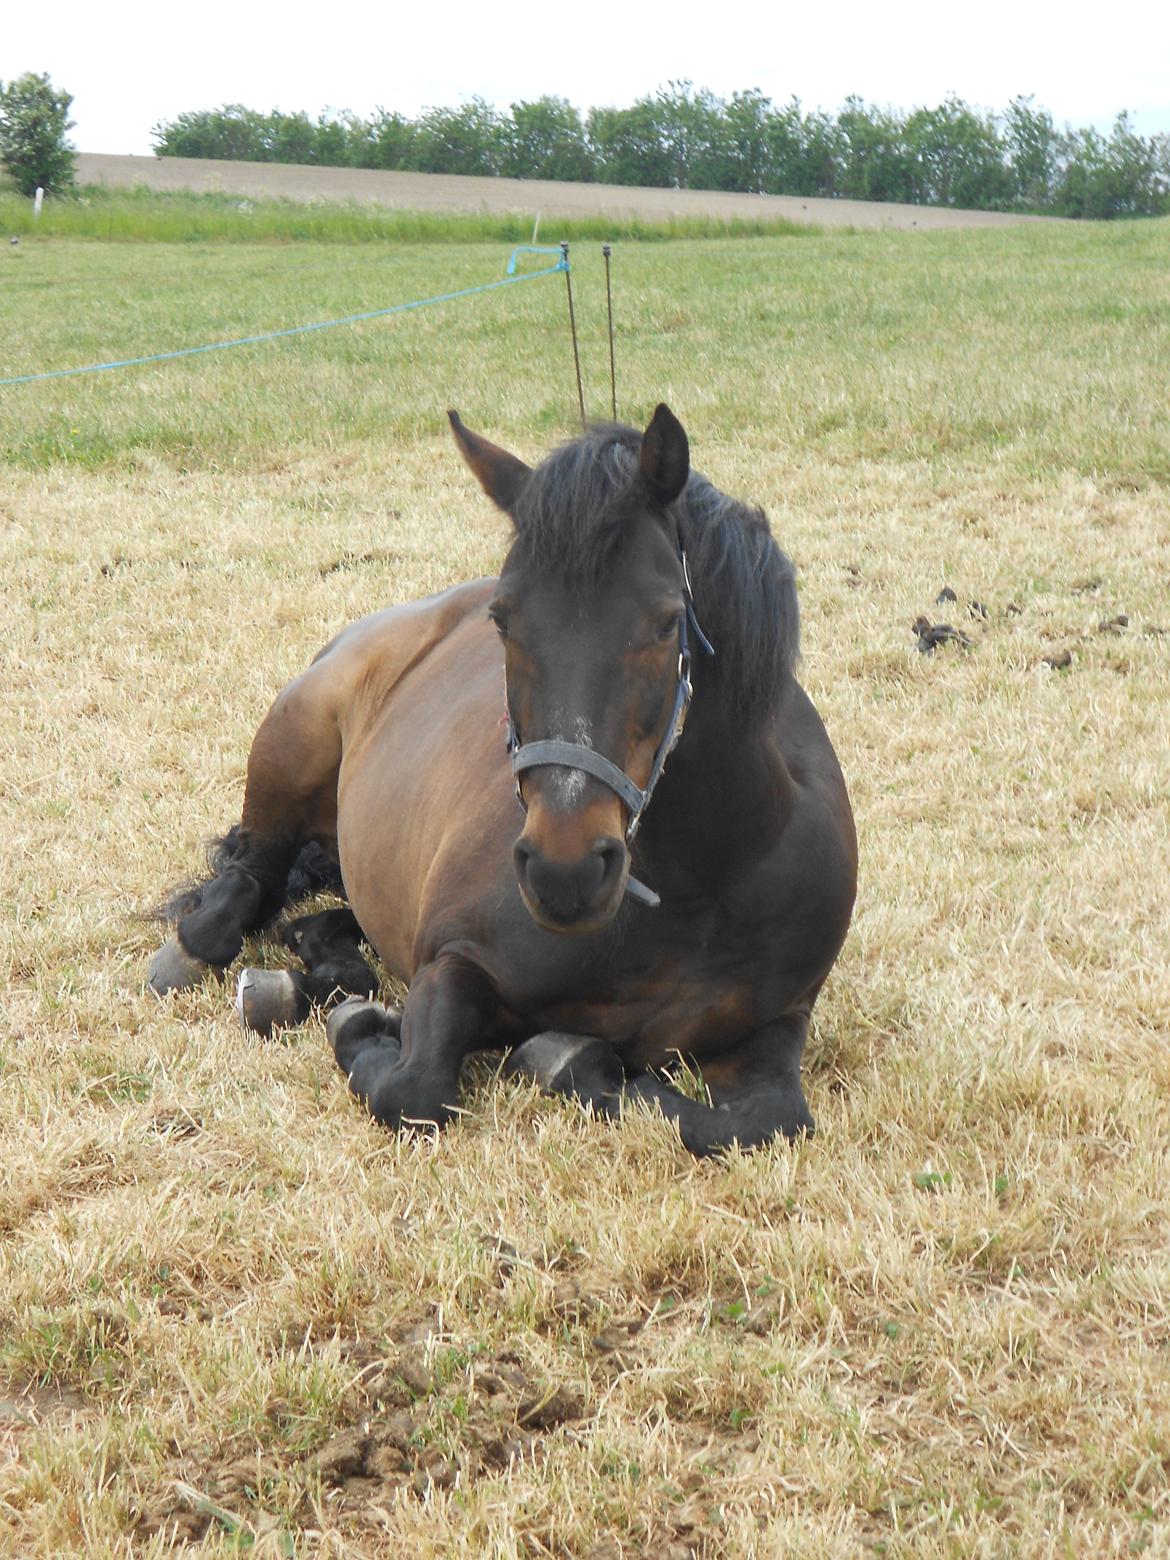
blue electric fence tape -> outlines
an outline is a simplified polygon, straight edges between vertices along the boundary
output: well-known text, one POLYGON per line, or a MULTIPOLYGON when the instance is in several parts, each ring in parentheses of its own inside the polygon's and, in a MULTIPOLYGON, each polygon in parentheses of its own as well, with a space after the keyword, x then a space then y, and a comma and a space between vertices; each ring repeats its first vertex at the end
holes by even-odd
POLYGON ((489 291, 568 270, 568 263, 558 249, 522 246, 513 251, 504 279, 446 293, 327 321, 300 325, 255 335, 143 356, 78 367, 0 378, 0 387, 9 386, 149 364, 275 340, 380 318, 489 291), (516 256, 522 253, 554 253, 560 256, 557 264, 527 273, 516 274, 516 256))

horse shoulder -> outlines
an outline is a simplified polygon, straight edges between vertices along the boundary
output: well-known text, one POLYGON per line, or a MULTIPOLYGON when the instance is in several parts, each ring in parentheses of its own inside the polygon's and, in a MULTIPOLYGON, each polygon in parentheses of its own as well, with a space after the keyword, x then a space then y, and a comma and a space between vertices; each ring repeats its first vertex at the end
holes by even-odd
POLYGON ((819 986, 839 952, 851 918, 857 883, 857 838, 843 773, 821 718, 804 690, 793 682, 778 736, 778 747, 789 781, 789 798, 784 827, 741 884, 734 901, 741 920, 755 923, 760 943, 769 949, 773 969, 783 982, 819 986))

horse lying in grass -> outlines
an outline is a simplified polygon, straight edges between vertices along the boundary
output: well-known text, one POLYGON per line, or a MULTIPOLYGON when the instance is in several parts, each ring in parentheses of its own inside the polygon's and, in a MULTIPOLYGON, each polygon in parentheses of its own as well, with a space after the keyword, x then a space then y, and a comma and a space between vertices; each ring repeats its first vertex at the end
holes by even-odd
POLYGON ((605 425, 572 440, 533 469, 449 416, 460 450, 488 496, 510 517, 515 533, 500 576, 366 616, 336 637, 278 697, 251 746, 241 822, 221 844, 216 874, 184 902, 175 938, 155 957, 150 983, 159 992, 190 984, 238 957, 245 933, 269 923, 285 905, 291 868, 309 845, 337 860, 349 907, 302 918, 285 931, 307 972, 243 973, 241 1014, 259 1030, 305 1017, 312 1001, 336 1001, 326 1032, 351 1089, 386 1126, 446 1122, 456 1108, 462 1060, 474 1048, 511 1048, 507 1068, 611 1115, 629 1101, 655 1102, 696 1155, 793 1136, 813 1126, 799 1072, 812 1007, 844 940, 856 889, 856 839, 843 777, 819 716, 794 678, 799 623, 793 573, 760 512, 734 501, 690 469, 687 435, 671 411, 660 405, 645 432, 605 425), (371 999, 377 983, 360 950, 363 940, 410 989, 401 1016, 371 999), (700 1070, 710 1104, 684 1096, 661 1073, 682 1056, 700 1070))

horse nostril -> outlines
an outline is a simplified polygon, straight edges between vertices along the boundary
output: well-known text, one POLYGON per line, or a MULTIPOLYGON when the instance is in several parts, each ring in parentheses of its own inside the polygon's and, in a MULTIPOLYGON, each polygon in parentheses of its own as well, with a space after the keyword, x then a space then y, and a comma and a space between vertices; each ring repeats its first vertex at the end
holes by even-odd
POLYGON ((516 842, 513 849, 514 868, 518 879, 522 884, 526 881, 528 865, 536 854, 536 849, 531 843, 521 837, 516 842))
POLYGON ((600 860, 602 871, 598 888, 602 891, 609 891, 622 873, 626 859, 626 848, 622 841, 613 837, 596 841, 591 851, 600 860))

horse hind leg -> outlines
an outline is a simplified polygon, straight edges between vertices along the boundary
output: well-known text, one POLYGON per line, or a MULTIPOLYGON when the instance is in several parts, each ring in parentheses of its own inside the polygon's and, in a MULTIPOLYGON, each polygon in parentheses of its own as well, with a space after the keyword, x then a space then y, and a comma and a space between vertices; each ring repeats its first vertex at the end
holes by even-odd
POLYGON ((311 671, 283 690, 258 731, 250 753, 241 822, 219 844, 212 859, 213 877, 178 902, 176 936, 153 959, 148 984, 158 994, 195 985, 211 970, 222 970, 239 956, 245 935, 269 923, 286 904, 290 871, 309 842, 336 839, 336 792, 341 746, 336 720, 311 671))
POLYGON ((282 935, 286 947, 300 958, 306 970, 242 970, 237 989, 237 1008, 244 1027, 265 1037, 275 1030, 303 1023, 313 1007, 328 1007, 348 997, 370 999, 378 992, 379 980, 359 949, 364 936, 352 912, 347 907, 330 909, 296 919, 285 926, 282 935))
POLYGON ((242 949, 245 933, 268 923, 283 905, 288 874, 297 853, 297 843, 283 840, 269 841, 243 838, 239 825, 212 847, 212 878, 180 896, 175 907, 176 935, 158 951, 151 963, 148 979, 151 989, 158 995, 199 984, 210 970, 221 970, 232 963, 242 949))

